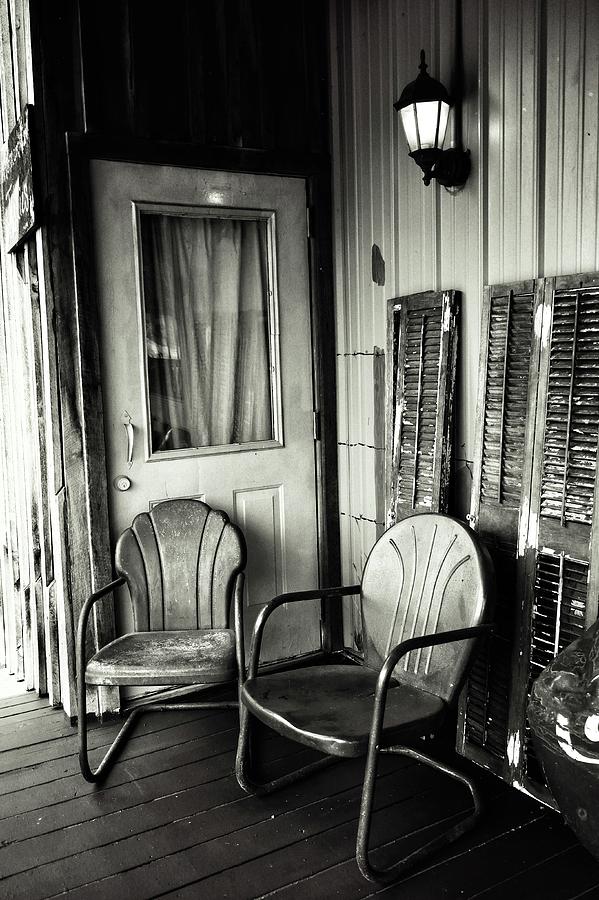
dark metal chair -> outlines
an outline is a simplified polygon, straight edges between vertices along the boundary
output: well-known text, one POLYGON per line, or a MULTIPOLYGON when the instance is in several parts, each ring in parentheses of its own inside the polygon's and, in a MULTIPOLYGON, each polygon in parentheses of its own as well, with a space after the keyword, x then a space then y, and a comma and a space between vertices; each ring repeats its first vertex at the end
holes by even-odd
POLYGON ((87 746, 86 685, 153 686, 210 686, 243 680, 245 663, 241 614, 246 550, 244 536, 224 512, 212 509, 202 501, 186 499, 161 502, 148 513, 140 513, 118 539, 115 554, 116 580, 89 597, 82 608, 78 624, 77 641, 79 762, 84 779, 96 783, 106 776, 136 719, 144 712, 172 709, 237 707, 237 701, 147 702, 133 708, 113 743, 95 771, 90 767, 87 746), (95 602, 127 584, 132 604, 135 631, 117 638, 99 650, 86 664, 85 657, 86 632, 89 615, 95 602))
POLYGON ((275 598, 261 611, 254 630, 247 678, 240 691, 240 728, 236 772, 239 783, 249 793, 267 793, 319 769, 340 757, 367 756, 357 838, 357 863, 365 878, 385 883, 399 879, 407 869, 470 829, 479 818, 481 806, 475 784, 464 774, 405 744, 436 732, 458 694, 468 668, 476 638, 489 632, 488 616, 494 581, 490 558, 469 529, 451 518, 436 514, 423 514, 405 519, 388 530, 373 547, 364 570, 362 584, 350 587, 285 594, 275 598), (469 787, 475 808, 470 816, 387 869, 375 869, 369 860, 369 835, 378 756, 382 753, 403 754, 440 770, 469 787), (274 610, 288 602, 360 593, 364 642, 364 661, 362 665, 333 664, 307 667, 276 674, 257 674, 263 628, 274 610), (251 715, 256 717, 276 732, 328 755, 304 768, 265 783, 258 783, 252 774, 251 715))

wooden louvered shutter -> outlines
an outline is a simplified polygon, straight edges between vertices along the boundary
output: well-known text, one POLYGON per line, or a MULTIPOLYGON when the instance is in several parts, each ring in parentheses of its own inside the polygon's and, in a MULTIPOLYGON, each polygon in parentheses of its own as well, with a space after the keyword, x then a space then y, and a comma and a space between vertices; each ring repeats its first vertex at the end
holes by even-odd
POLYGON ((388 306, 388 322, 387 457, 386 461, 388 526, 414 512, 445 511, 451 456, 452 404, 454 391, 457 342, 458 293, 454 291, 415 294, 390 300, 388 306))
POLYGON ((460 751, 553 806, 527 730, 526 707, 532 682, 554 657, 596 619, 599 587, 599 549, 592 553, 597 541, 594 513, 599 507, 599 481, 596 477, 599 446, 599 275, 564 277, 486 289, 481 352, 481 378, 471 520, 493 553, 498 587, 495 635, 476 662, 462 698, 460 751))
POLYGON ((525 706, 532 682, 560 651, 580 635, 597 617, 597 574, 599 552, 592 558, 598 527, 593 525, 594 514, 599 507, 597 468, 599 436, 599 277, 594 275, 561 277, 545 280, 543 331, 545 336, 541 357, 529 528, 525 550, 527 581, 525 609, 527 613, 522 632, 526 652, 522 655, 512 700, 516 716, 520 715, 520 745, 521 779, 527 789, 546 801, 543 775, 535 756, 525 719, 525 706))
POLYGON ((518 551, 523 524, 526 528, 531 479, 532 454, 539 360, 539 342, 535 340, 535 322, 539 323, 542 313, 542 291, 530 282, 486 287, 481 328, 480 377, 470 522, 483 539, 493 558, 497 580, 495 632, 478 654, 461 699, 458 749, 465 755, 504 777, 508 778, 511 680, 514 647, 517 642, 520 601, 524 588, 524 573, 518 551))

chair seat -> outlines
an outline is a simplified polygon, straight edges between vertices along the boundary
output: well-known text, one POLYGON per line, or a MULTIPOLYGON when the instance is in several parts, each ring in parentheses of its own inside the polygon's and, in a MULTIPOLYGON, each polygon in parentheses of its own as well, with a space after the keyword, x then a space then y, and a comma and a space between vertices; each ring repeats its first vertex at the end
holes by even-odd
POLYGON ((120 637, 108 644, 92 657, 86 667, 85 680, 88 684, 103 685, 134 685, 199 684, 216 683, 235 680, 237 675, 234 631, 229 629, 206 629, 200 630, 146 632, 131 633, 120 637))
MULTIPOLYGON (((329 755, 352 757, 364 755, 368 747, 378 673, 365 667, 344 665, 324 665, 269 675, 262 675, 246 681, 242 689, 243 702, 254 715, 274 730, 292 739, 329 755)), ((404 740, 429 734, 439 726, 447 704, 436 696, 406 684, 395 684, 388 691, 383 734, 386 744, 398 739, 404 740)))

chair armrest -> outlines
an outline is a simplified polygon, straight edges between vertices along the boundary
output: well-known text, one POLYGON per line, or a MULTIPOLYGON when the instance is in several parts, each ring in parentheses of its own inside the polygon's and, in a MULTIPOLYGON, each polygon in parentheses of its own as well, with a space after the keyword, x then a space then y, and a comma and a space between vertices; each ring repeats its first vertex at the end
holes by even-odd
POLYGON ((482 625, 425 635, 407 639, 391 649, 384 662, 379 674, 375 691, 373 721, 371 731, 371 739, 375 739, 377 743, 382 726, 389 682, 392 674, 399 660, 413 650, 416 649, 450 643, 461 640, 474 638, 490 634, 493 630, 493 624, 484 624, 482 625))
POLYGON ((88 597, 83 605, 79 616, 76 639, 76 654, 77 676, 82 678, 85 668, 85 638, 89 616, 92 608, 95 603, 115 590, 126 583, 126 579, 121 576, 88 597))
POLYGON ((252 636, 248 672, 248 678, 256 678, 260 653, 263 634, 266 622, 275 609, 286 603, 317 599, 324 599, 360 593, 361 586, 357 584, 346 587, 342 586, 284 593, 273 598, 260 612, 255 623, 252 636))

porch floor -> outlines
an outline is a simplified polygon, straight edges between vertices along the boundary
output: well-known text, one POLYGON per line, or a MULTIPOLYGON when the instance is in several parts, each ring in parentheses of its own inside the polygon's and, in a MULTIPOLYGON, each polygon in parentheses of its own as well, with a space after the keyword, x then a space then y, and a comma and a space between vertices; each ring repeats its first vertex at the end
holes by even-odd
MULTIPOLYGON (((179 712, 146 715, 102 788, 86 784, 78 772, 76 729, 69 725, 62 711, 53 710, 34 694, 21 694, 0 702, 0 897, 33 900, 58 895, 85 898, 147 898, 161 896, 211 898, 363 898, 381 895, 412 900, 483 897, 488 900, 540 897, 545 899, 599 897, 599 866, 579 844, 558 816, 476 768, 488 809, 479 827, 436 858, 427 868, 391 888, 377 888, 360 877, 353 856, 363 762, 348 761, 266 798, 245 796, 233 775, 237 719, 235 711, 179 712)), ((460 817, 468 806, 465 788, 412 761, 386 757, 381 764, 373 838, 382 864, 433 835, 443 823, 460 817)), ((263 740, 274 773, 300 764, 311 754, 273 736, 263 740)), ((90 738, 91 749, 105 748, 119 727, 112 722, 93 728, 90 738)))

